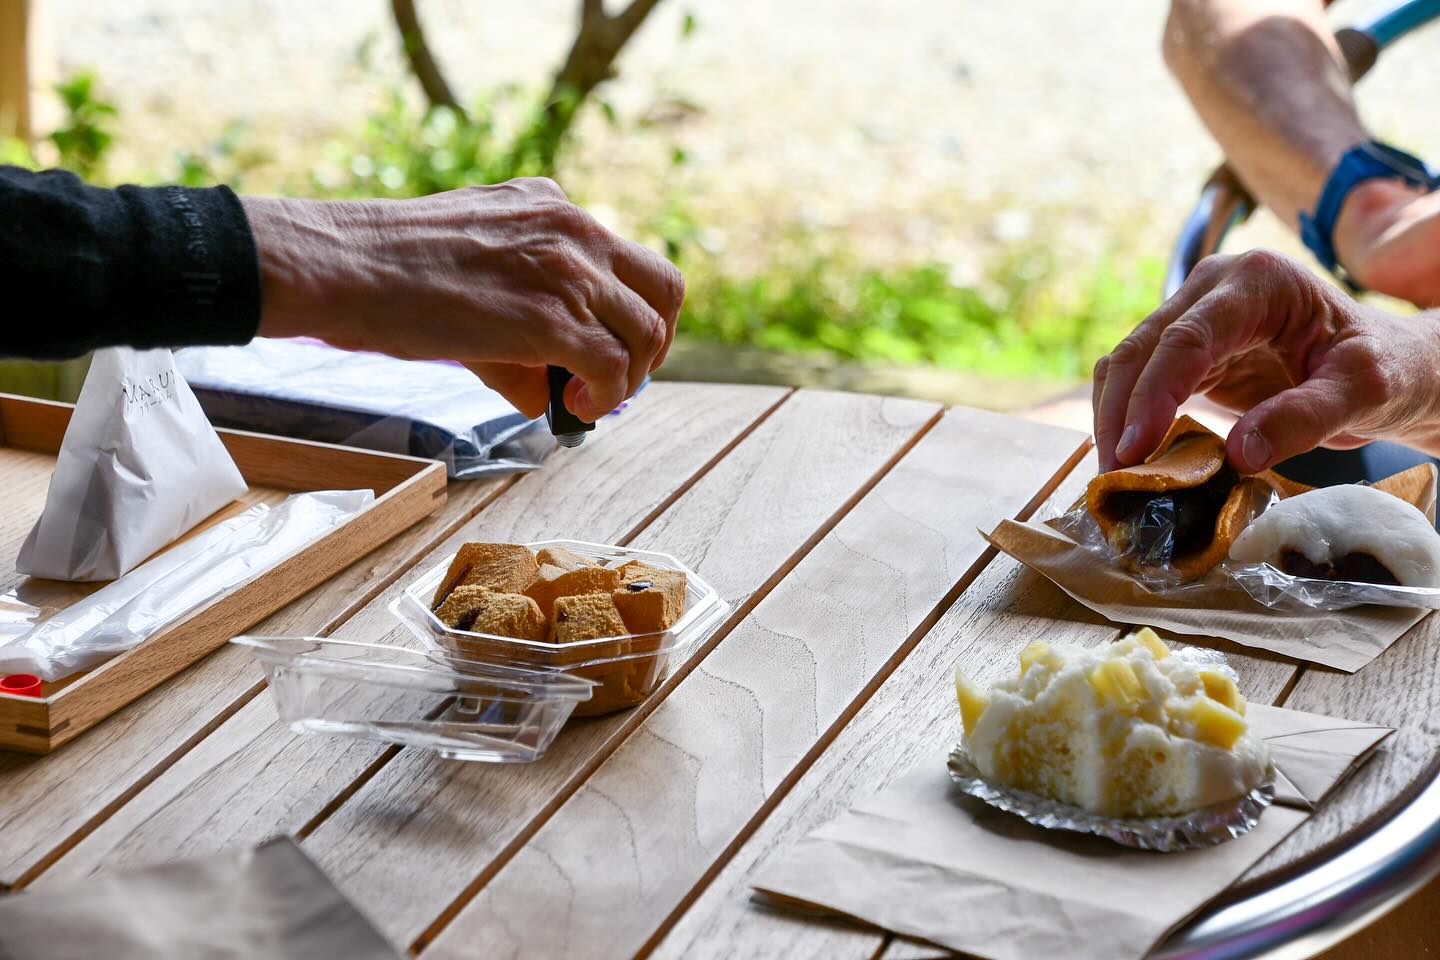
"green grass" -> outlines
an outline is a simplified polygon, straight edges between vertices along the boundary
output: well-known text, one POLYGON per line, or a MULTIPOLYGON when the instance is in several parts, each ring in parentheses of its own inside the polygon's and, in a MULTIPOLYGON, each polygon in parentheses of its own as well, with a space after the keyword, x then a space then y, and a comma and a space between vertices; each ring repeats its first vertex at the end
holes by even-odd
MULTIPOLYGON (((771 240, 760 269, 743 271, 704 251, 698 241, 702 228, 684 191, 667 178, 656 188, 653 211, 629 211, 687 274, 688 295, 680 326, 686 336, 773 350, 827 355, 846 360, 931 365, 998 376, 1078 379, 1156 305, 1163 266, 1157 258, 1135 256, 1118 245, 1088 261, 1058 263, 1050 245, 1032 239, 1020 245, 994 247, 980 281, 957 283, 946 264, 875 265, 845 251, 844 237, 791 234, 771 240)), ((306 170, 273 170, 292 195, 411 197, 543 171, 532 135, 539 104, 513 88, 499 88, 464 114, 446 109, 419 110, 396 91, 358 127, 330 142, 323 160, 306 170)), ((47 139, 60 164, 103 185, 117 112, 91 74, 81 72, 55 88, 66 109, 66 122, 47 139)), ((243 123, 234 122, 212 143, 159 160, 147 181, 202 186, 222 181, 240 189, 251 171, 273 162, 243 123)), ((18 141, 0 139, 0 161, 37 166, 36 157, 18 141)), ((673 172, 688 162, 682 149, 670 148, 673 172)), ((601 103, 595 105, 615 124, 614 113, 601 103)))
POLYGON ((735 276, 723 272, 723 265, 684 257, 688 290, 680 327, 688 336, 783 351, 825 352, 847 360, 933 365, 1001 376, 1084 378, 1095 362, 1149 312, 1157 302, 1162 266, 1156 258, 1106 257, 1078 277, 1055 270, 1043 253, 1024 251, 998 255, 982 285, 954 283, 946 266, 929 263, 878 268, 837 256, 808 257, 796 252, 758 274, 735 276))

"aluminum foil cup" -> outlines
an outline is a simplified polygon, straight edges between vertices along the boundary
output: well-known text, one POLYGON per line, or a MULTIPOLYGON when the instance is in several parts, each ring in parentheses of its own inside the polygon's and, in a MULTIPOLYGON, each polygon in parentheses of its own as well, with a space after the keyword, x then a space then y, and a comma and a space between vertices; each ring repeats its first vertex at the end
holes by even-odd
POLYGON ((1244 834, 1255 826, 1264 810, 1274 799, 1274 766, 1269 766, 1259 785, 1235 800, 1175 816, 1124 818, 1103 816, 1029 792, 992 784, 983 777, 962 744, 957 744, 949 754, 948 766, 952 779, 962 792, 1041 827, 1096 834, 1128 847, 1161 852, 1172 852, 1213 846, 1244 834))

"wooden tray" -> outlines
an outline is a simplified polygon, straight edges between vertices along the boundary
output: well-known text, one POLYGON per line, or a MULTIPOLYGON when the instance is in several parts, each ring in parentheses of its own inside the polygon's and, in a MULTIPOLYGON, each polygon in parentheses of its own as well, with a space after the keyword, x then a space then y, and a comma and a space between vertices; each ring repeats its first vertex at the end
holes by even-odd
MULTIPOLYGON (((245 496, 207 521, 207 526, 258 502, 275 503, 291 492, 371 488, 377 497, 370 508, 284 562, 243 583, 138 646, 82 674, 45 686, 41 699, 0 694, 0 748, 41 754, 50 752, 177 673, 433 512, 446 501, 446 477, 443 465, 434 461, 223 429, 218 432, 251 489, 245 496)), ((24 578, 13 571, 19 548, 44 506, 49 478, 74 406, 0 394, 0 565, 0 595, 23 583, 29 593, 44 596, 44 605, 62 608, 98 589, 102 584, 68 584, 24 578)))

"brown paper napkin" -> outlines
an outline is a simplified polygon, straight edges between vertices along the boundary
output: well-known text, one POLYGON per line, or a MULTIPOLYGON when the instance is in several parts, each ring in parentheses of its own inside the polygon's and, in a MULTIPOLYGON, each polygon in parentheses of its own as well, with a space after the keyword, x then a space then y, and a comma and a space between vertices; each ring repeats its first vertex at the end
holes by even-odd
POLYGON ((1288 784, 1249 834, 1211 848, 1168 854, 1132 850, 1093 836, 1040 828, 958 792, 950 781, 943 755, 811 834, 757 876, 753 887, 783 904, 801 904, 851 916, 894 932, 994 960, 1033 960, 1038 957, 1064 957, 1068 960, 1119 960, 1143 957, 1156 943, 1218 895, 1308 817, 1310 809, 1373 752, 1392 729, 1252 704, 1248 715, 1257 734, 1266 740, 1288 784))
POLYGON ((1050 579, 1077 601, 1116 623, 1149 625, 1182 634, 1217 637, 1352 673, 1364 667, 1431 611, 1392 607, 1367 606, 1338 611, 1265 607, 1242 590, 1193 585, 1183 602, 1153 594, 1121 568, 1102 561, 1061 533, 1041 523, 1004 521, 986 538, 996 547, 1050 579))
POLYGON ((232 958, 251 960, 315 960, 322 957, 349 960, 400 960, 398 954, 290 838, 280 838, 252 848, 111 875, 101 875, 55 890, 0 897, 0 957, 11 960, 94 957, 109 960, 198 960, 232 958))

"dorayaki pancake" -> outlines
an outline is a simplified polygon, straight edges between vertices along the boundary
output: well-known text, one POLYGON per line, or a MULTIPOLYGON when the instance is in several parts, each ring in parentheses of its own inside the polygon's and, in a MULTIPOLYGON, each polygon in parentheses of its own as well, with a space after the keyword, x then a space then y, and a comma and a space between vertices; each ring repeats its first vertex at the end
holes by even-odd
POLYGON ((1177 418, 1156 451, 1143 463, 1097 475, 1087 487, 1086 506, 1110 544, 1131 567, 1168 563, 1184 580, 1198 579, 1225 558, 1233 541, 1252 517, 1256 504, 1272 491, 1282 497, 1307 489, 1267 471, 1253 476, 1242 476, 1226 463, 1225 440, 1188 416, 1177 418), (1174 538, 1167 544, 1161 542, 1166 532, 1174 538))
POLYGON ((1431 463, 1423 463, 1371 484, 1377 489, 1397 497, 1416 507, 1434 523, 1435 517, 1437 474, 1435 465, 1431 463))

